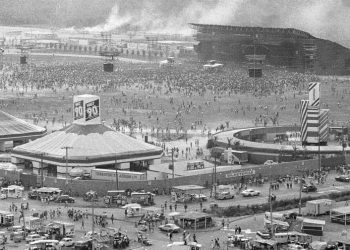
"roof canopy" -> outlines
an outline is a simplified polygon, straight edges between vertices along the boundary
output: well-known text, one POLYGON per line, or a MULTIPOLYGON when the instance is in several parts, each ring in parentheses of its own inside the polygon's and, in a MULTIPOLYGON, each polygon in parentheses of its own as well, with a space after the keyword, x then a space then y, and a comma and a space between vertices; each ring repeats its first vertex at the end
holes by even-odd
POLYGON ((66 151, 65 147, 68 147, 68 165, 92 166, 108 164, 113 164, 116 160, 119 162, 127 162, 141 160, 160 158, 162 154, 162 149, 153 145, 135 139, 129 136, 113 130, 101 124, 86 125, 72 124, 67 127, 41 138, 31 142, 15 147, 11 155, 21 158, 40 161, 41 157, 46 162, 53 164, 60 165, 65 164, 66 151))
POLYGON ((41 137, 47 133, 46 129, 29 123, 21 119, 15 117, 3 111, 0 111, 0 141, 22 140, 25 139, 34 139, 40 137, 41 137))

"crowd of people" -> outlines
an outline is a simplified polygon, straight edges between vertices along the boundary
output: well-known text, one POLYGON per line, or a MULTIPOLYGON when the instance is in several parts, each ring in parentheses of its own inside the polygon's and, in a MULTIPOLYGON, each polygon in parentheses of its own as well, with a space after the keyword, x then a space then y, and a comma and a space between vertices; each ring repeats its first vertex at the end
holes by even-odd
POLYGON ((211 106, 217 104, 219 112, 229 112, 233 115, 246 115, 250 113, 257 113, 257 121, 264 122, 262 117, 271 114, 271 107, 258 104, 247 104, 240 100, 228 109, 221 105, 221 100, 225 98, 232 98, 232 103, 237 95, 249 95, 254 98, 261 98, 273 95, 282 111, 285 106, 285 100, 290 97, 290 93, 298 94, 305 90, 308 82, 317 80, 317 76, 270 69, 265 71, 262 78, 250 78, 244 68, 236 66, 227 66, 223 72, 208 72, 201 70, 202 65, 188 63, 168 69, 159 68, 157 64, 146 63, 140 64, 119 62, 115 64, 117 70, 112 73, 104 73, 100 64, 91 62, 67 63, 61 63, 31 64, 25 67, 13 66, 6 66, 0 80, 0 89, 5 92, 13 94, 13 98, 1 101, 0 106, 4 109, 11 109, 19 112, 23 111, 22 115, 36 123, 40 121, 48 125, 58 123, 70 122, 71 112, 71 101, 64 96, 88 92, 101 95, 103 106, 104 117, 111 118, 110 123, 117 125, 121 117, 139 118, 130 124, 139 128, 147 126, 154 129, 163 128, 165 133, 168 128, 187 129, 197 127, 203 129, 208 129, 208 121, 205 116, 208 112, 212 112, 211 106), (36 105, 35 109, 29 107, 21 99, 30 96, 30 105, 36 105), (50 106, 45 105, 44 98, 56 96, 57 100, 45 100, 51 102, 50 106), (63 97, 57 98, 61 93, 63 97), (163 102, 157 100, 163 98, 163 102))

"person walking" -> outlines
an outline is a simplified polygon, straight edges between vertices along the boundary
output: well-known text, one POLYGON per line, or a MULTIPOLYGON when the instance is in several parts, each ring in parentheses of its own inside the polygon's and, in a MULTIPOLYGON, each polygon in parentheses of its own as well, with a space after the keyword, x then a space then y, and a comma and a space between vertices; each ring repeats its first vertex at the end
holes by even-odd
POLYGON ((114 215, 112 213, 111 217, 111 221, 113 225, 114 223, 114 215))

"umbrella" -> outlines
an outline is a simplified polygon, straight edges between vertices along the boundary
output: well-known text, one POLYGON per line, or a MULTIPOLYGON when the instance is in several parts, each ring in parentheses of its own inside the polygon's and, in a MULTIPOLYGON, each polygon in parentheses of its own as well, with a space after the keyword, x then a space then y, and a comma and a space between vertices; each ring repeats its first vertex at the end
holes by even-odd
POLYGON ((167 215, 171 217, 180 215, 180 213, 178 212, 172 212, 167 215))

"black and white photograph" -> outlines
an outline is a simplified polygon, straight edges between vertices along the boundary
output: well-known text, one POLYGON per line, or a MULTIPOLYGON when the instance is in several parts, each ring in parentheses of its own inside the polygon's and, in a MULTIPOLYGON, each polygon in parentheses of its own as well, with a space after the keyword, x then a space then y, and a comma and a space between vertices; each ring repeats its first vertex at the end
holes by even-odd
POLYGON ((350 0, 0 0, 0 250, 104 250, 115 249, 138 250, 350 250, 350 90, 350 0))

